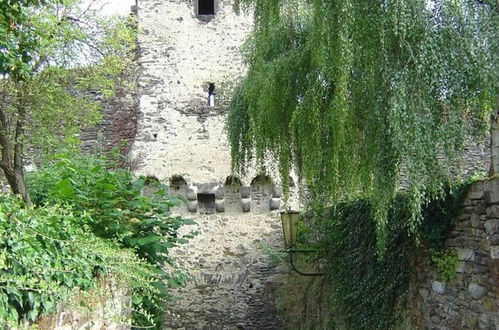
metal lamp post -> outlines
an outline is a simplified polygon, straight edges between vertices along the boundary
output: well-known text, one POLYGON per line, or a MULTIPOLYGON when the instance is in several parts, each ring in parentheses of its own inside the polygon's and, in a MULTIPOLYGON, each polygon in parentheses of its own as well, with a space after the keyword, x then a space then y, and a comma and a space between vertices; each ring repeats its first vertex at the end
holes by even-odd
POLYGON ((296 250, 295 248, 297 240, 297 230, 298 224, 300 217, 300 213, 297 211, 288 210, 281 212, 281 220, 283 229, 284 241, 287 253, 289 253, 291 266, 294 271, 301 275, 308 276, 321 276, 325 274, 321 273, 306 273, 298 270, 294 264, 293 257, 293 253, 306 252, 313 252, 311 251, 304 251, 296 250))

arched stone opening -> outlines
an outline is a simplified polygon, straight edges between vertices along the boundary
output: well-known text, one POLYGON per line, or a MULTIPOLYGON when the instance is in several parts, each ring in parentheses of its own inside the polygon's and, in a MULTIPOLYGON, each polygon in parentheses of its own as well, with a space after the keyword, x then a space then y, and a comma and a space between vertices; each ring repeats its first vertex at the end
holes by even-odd
POLYGON ((266 212, 270 211, 270 203, 272 198, 273 192, 273 186, 272 181, 270 177, 264 174, 260 174, 251 181, 251 210, 254 212, 266 212))
POLYGON ((226 212, 241 212, 242 210, 241 188, 242 184, 241 180, 237 177, 232 175, 226 178, 225 183, 223 188, 224 190, 224 206, 226 212))
POLYGON ((187 187, 187 183, 184 178, 180 175, 174 175, 169 178, 170 189, 170 195, 175 196, 184 196, 186 195, 187 187))

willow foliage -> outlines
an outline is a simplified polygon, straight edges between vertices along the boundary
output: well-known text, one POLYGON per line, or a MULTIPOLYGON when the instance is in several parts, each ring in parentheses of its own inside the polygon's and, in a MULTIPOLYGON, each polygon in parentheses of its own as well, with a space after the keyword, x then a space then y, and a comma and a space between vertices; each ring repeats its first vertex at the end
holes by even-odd
POLYGON ((269 157, 277 161, 285 185, 293 164, 309 185, 316 205, 332 199, 343 199, 361 195, 369 197, 375 207, 379 243, 383 246, 386 223, 386 213, 404 172, 410 197, 412 213, 411 228, 417 228, 421 207, 431 198, 441 195, 443 183, 448 180, 449 168, 461 151, 468 138, 483 138, 491 111, 496 107, 499 88, 498 51, 498 10, 494 1, 353 0, 242 0, 237 4, 252 7, 255 14, 255 28, 244 49, 249 68, 246 76, 236 89, 227 123, 234 169, 241 172, 251 159, 259 161, 269 157))

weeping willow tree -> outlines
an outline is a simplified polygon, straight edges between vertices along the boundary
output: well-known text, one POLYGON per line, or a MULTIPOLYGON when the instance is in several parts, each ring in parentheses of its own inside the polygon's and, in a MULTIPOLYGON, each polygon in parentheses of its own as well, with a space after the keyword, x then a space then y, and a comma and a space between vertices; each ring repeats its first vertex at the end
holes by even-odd
POLYGON ((315 209, 329 201, 364 196, 374 205, 379 245, 384 246, 387 213, 403 173, 409 197, 412 216, 409 227, 413 232, 417 229, 422 206, 431 199, 441 196, 444 184, 449 181, 449 169, 470 140, 483 140, 491 112, 498 107, 499 84, 498 9, 496 1, 440 0, 240 0, 237 4, 253 8, 255 18, 254 31, 244 47, 244 52, 249 68, 247 74, 237 87, 233 97, 227 123, 234 170, 241 173, 251 160, 259 162, 269 158, 277 163, 285 187, 294 164, 311 189, 315 209))

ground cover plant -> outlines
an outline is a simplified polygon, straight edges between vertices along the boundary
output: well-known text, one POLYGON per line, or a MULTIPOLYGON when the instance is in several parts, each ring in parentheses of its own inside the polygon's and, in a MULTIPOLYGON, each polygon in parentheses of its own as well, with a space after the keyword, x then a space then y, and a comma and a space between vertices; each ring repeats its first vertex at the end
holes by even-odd
POLYGON ((158 296, 154 283, 163 277, 154 266, 140 259, 133 250, 120 247, 116 242, 98 237, 91 232, 87 226, 89 215, 75 213, 69 205, 58 205, 30 208, 25 208, 24 203, 15 197, 0 194, 0 324, 2 328, 16 327, 21 322, 35 322, 40 315, 54 312, 58 303, 68 304, 71 297, 81 290, 95 289, 100 277, 111 277, 120 285, 128 286, 134 294, 158 296))

